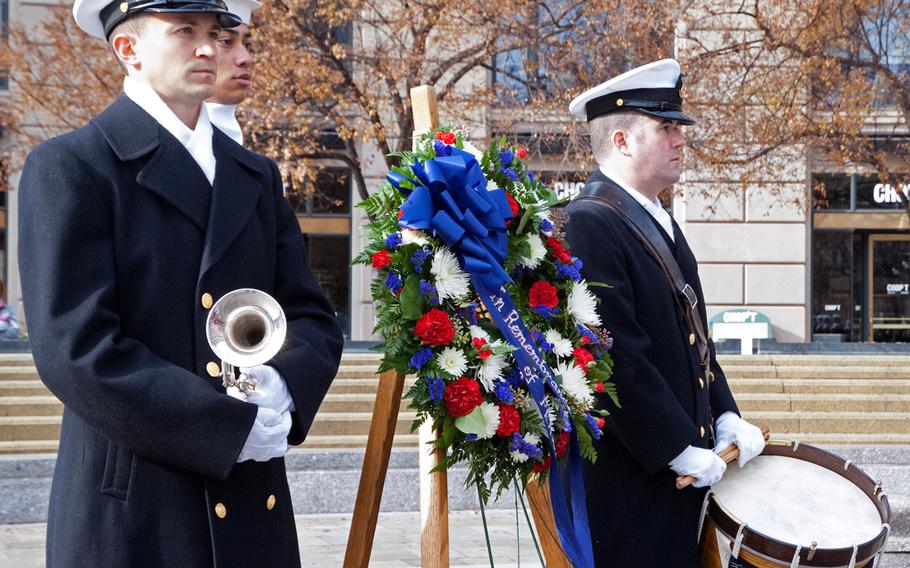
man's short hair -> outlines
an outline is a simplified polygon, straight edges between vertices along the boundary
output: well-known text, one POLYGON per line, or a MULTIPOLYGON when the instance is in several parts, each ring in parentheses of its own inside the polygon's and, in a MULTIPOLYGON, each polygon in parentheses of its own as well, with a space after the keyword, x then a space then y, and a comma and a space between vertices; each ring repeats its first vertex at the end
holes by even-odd
POLYGON ((588 124, 593 156, 596 162, 601 165, 606 161, 613 149, 611 134, 617 130, 621 130, 628 136, 637 138, 641 130, 645 117, 642 113, 632 110, 604 114, 594 118, 588 124))
POLYGON ((129 33, 137 35, 141 35, 144 30, 149 14, 147 13, 141 12, 127 18, 112 29, 108 39, 109 44, 112 48, 113 46, 111 42, 114 36, 119 33, 129 33))

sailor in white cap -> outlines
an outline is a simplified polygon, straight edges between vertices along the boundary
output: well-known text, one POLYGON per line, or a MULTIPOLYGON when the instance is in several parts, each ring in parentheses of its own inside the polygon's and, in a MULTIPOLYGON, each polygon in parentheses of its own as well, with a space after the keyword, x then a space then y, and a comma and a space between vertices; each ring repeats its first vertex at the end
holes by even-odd
POLYGON ((253 0, 228 0, 227 4, 230 11, 240 17, 242 23, 235 27, 222 29, 217 39, 218 59, 218 71, 213 95, 206 102, 207 109, 213 125, 229 136, 239 144, 243 145, 243 134, 236 117, 236 106, 248 97, 252 82, 252 60, 250 52, 252 40, 252 36, 249 26, 252 12, 261 6, 260 2, 253 0))
POLYGON ((571 114, 588 121, 594 158, 598 166, 579 196, 565 209, 570 216, 564 233, 573 251, 583 263, 582 274, 586 279, 610 284, 610 288, 592 288, 600 300, 598 311, 613 336, 614 377, 621 409, 604 396, 599 404, 609 411, 606 434, 597 442, 600 459, 585 468, 588 510, 596 565, 696 568, 699 518, 706 487, 722 478, 726 465, 716 453, 734 442, 740 447, 740 466, 761 452, 765 443, 760 430, 741 419, 723 372, 714 356, 714 346, 707 332, 705 306, 695 258, 680 229, 658 201, 658 195, 680 178, 680 160, 685 141, 680 127, 695 122, 682 109, 680 66, 669 58, 633 69, 579 95, 570 105, 571 114), (676 475, 693 475, 695 488, 676 490, 676 475))
POLYGON ((123 95, 82 128, 44 142, 29 155, 20 181, 19 259, 32 352, 40 377, 65 406, 48 514, 47 567, 298 567, 300 556, 284 457, 290 444, 302 443, 338 367, 343 338, 335 315, 307 264, 299 224, 285 197, 276 163, 239 146, 209 123, 204 103, 216 86, 216 40, 222 26, 241 22, 220 0, 77 0, 73 10, 80 28, 108 43, 127 73, 123 95), (235 289, 254 288, 270 294, 284 309, 287 333, 280 352, 265 364, 240 370, 258 380, 249 400, 222 386, 221 364, 206 339, 206 321, 217 301, 235 289))

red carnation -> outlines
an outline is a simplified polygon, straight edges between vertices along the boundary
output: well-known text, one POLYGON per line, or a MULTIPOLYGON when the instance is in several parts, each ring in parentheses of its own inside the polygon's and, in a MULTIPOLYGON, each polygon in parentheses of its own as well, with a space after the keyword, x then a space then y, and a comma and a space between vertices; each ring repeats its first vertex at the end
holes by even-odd
POLYGON ((514 433, 519 431, 520 425, 521 415, 514 406, 508 405, 501 403, 497 403, 499 410, 500 423, 495 433, 499 436, 504 437, 509 437, 514 433))
POLYGON ((448 145, 454 144, 456 141, 456 136, 453 132, 447 131, 440 131, 436 133, 436 139, 448 145))
POLYGON ((528 154, 528 152, 523 148, 518 148, 516 151, 516 156, 517 154, 518 158, 523 159, 527 158, 528 154))
POLYGON ((587 373, 588 363, 594 361, 593 355, 586 349, 582 347, 576 347, 573 351, 573 356, 575 360, 575 365, 579 367, 587 373))
POLYGON ((377 252, 372 255, 372 266, 377 269, 381 269, 390 264, 392 261, 390 254, 386 250, 382 250, 377 252))
POLYGON ((455 332, 448 315, 443 311, 434 308, 425 314, 416 322, 414 335, 419 338, 423 344, 427 345, 436 346, 446 345, 450 343, 454 336, 455 332))
POLYGON ((603 428, 605 424, 605 419, 601 417, 597 419, 597 425, 599 429, 603 429, 603 428))
POLYGON ((539 306, 544 306, 548 308, 555 308, 558 304, 558 299, 556 287, 544 281, 536 281, 531 287, 529 294, 529 303, 531 308, 535 308, 539 306))
POLYGON ((549 456, 545 456, 542 462, 537 462, 533 469, 533 473, 540 473, 549 470, 551 462, 551 457, 549 456))
POLYGON ((570 440, 570 434, 565 431, 560 431, 557 436, 555 443, 555 449, 557 458, 561 458, 565 456, 567 452, 569 446, 570 440))
POLYGON ((594 390, 599 393, 603 393, 605 390, 605 386, 603 382, 599 381, 595 383, 595 388, 594 390))
POLYGON ((591 343, 591 339, 587 336, 582 336, 581 341, 584 344, 589 344, 591 343))
POLYGON ((555 257, 565 264, 571 263, 571 255, 563 246, 561 241, 555 237, 551 236, 547 238, 547 246, 550 248, 553 255, 555 257))
POLYGON ((483 397, 480 392, 480 388, 479 383, 475 380, 467 377, 463 377, 445 386, 443 397, 445 406, 450 415, 457 418, 468 415, 483 402, 483 397))
POLYGON ((493 353, 489 347, 484 347, 488 342, 484 339, 479 337, 475 337, 472 341, 475 349, 478 353, 478 358, 485 360, 490 357, 493 353))
POLYGON ((508 201, 512 214, 513 218, 517 218, 519 213, 519 205, 517 202, 510 194, 506 193, 506 197, 508 201))

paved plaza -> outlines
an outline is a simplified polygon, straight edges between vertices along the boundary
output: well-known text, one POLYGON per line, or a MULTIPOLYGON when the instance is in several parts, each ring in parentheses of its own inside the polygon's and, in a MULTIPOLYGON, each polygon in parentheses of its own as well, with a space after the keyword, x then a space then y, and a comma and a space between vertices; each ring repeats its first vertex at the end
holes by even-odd
MULTIPOLYGON (((351 519, 350 514, 323 514, 319 515, 297 515, 297 523, 303 567, 342 567, 351 519)), ((419 514, 415 512, 380 513, 370 565, 377 568, 400 568, 420 566, 419 514)), ((495 566, 503 568, 540 566, 526 523, 521 516, 517 531, 515 512, 506 510, 487 511, 487 521, 492 542, 495 566)), ((451 567, 486 567, 490 565, 487 553, 480 513, 476 511, 457 511, 449 514, 451 567)), ((0 568, 39 568, 44 566, 44 549, 45 523, 0 526, 0 568)), ((885 556, 880 568, 910 568, 910 553, 893 553, 885 556)))

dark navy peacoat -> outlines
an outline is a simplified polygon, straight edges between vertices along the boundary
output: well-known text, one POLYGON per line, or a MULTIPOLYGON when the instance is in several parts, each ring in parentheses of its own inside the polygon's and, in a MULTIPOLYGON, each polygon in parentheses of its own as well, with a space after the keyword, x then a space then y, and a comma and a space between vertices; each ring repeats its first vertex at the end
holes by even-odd
POLYGON ((47 547, 47 567, 168 567, 299 566, 299 554, 284 460, 235 463, 257 413, 257 406, 227 397, 212 364, 219 362, 207 343, 204 326, 210 299, 245 286, 272 294, 284 308, 290 325, 284 348, 270 363, 284 377, 296 407, 289 443, 302 443, 336 371, 343 339, 332 310, 308 266, 298 223, 283 194, 279 172, 273 161, 246 150, 215 129, 213 143, 217 167, 213 188, 184 147, 141 108, 123 95, 85 127, 43 143, 29 155, 21 180, 19 254, 29 337, 41 380, 65 403, 60 445, 50 500, 47 547))
MULTIPOLYGON (((676 475, 667 465, 689 445, 713 449, 713 423, 724 411, 738 411, 723 372, 713 357, 714 348, 711 342, 712 366, 707 372, 701 368, 697 345, 691 340, 684 313, 674 298, 673 291, 658 262, 646 250, 618 215, 599 202, 578 198, 567 206, 566 237, 573 254, 583 261, 582 274, 587 280, 609 284, 611 288, 591 287, 600 300, 598 312, 613 337, 614 379, 621 407, 614 406, 606 396, 599 399, 599 407, 610 410, 604 435, 597 445, 599 459, 585 470, 586 495, 596 566, 615 568, 697 567, 697 529, 704 491, 691 488, 680 491, 675 488, 676 475)), ((675 243, 661 230, 687 281, 697 293, 702 321, 706 321, 704 301, 695 258, 674 221, 675 243)), ((617 185, 599 171, 593 174, 580 196, 592 193, 592 181, 617 185)))

